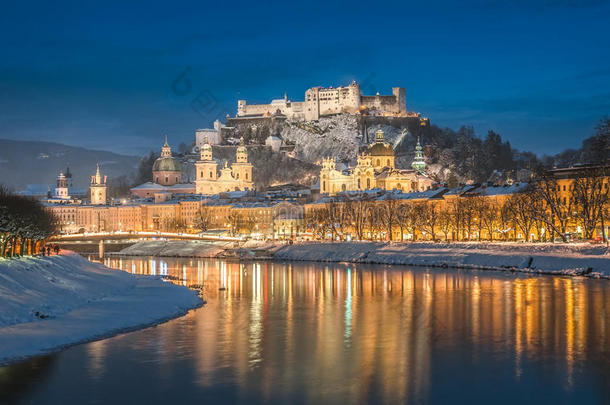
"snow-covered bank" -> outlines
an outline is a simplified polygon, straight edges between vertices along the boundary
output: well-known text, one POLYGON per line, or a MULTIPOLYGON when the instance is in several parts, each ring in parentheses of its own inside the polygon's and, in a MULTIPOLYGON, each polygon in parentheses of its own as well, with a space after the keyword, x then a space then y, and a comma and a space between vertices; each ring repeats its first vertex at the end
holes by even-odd
POLYGON ((0 259, 0 364, 53 351, 74 344, 97 339, 155 324, 184 314, 190 309, 200 306, 204 303, 196 291, 169 283, 157 277, 132 275, 122 271, 112 270, 98 263, 93 263, 73 253, 58 256, 14 259, 0 259))
POLYGON ((275 260, 319 261, 392 264, 416 266, 444 267, 515 271, 547 274, 586 275, 592 277, 610 278, 610 248, 601 245, 575 244, 557 244, 479 243, 383 243, 353 242, 351 243, 303 243, 284 246, 276 250, 273 256, 275 260))
POLYGON ((192 241, 157 241, 141 241, 133 245, 118 252, 110 254, 125 256, 144 256, 167 257, 214 257, 224 251, 224 247, 233 243, 215 243, 192 241))

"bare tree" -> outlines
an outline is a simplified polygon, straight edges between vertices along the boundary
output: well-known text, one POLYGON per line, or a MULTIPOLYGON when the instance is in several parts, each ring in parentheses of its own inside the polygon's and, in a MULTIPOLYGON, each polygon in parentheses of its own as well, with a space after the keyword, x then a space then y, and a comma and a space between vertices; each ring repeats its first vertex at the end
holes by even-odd
POLYGON ((384 194, 384 199, 380 203, 379 208, 380 218, 385 226, 389 241, 393 241, 393 231, 395 226, 397 222, 397 208, 399 204, 399 201, 395 199, 391 193, 384 194))
POLYGON ((422 202, 417 202, 414 206, 416 220, 419 227, 422 233, 426 233, 430 235, 433 241, 436 241, 436 227, 438 220, 438 215, 436 204, 426 201, 422 202))
POLYGON ((438 226, 445 238, 445 241, 448 242, 449 240, 449 235, 454 229, 454 223, 452 210, 451 206, 448 205, 438 212, 438 226))
POLYGON ((404 232, 405 230, 412 235, 412 240, 416 240, 416 234, 417 220, 413 202, 403 202, 398 206, 397 211, 396 219, 401 232, 401 240, 404 240, 404 232))
POLYGON ((479 241, 482 237, 482 231, 486 230, 489 241, 493 241, 493 235, 496 228, 496 223, 500 215, 498 206, 494 201, 490 201, 488 197, 474 197, 473 201, 477 213, 478 223, 479 241))
POLYGON ((206 206, 202 206, 197 215, 193 224, 195 228, 201 231, 206 231, 209 229, 211 221, 211 215, 210 211, 206 206))
POLYGON ((523 193, 512 194, 506 202, 505 207, 516 225, 521 231, 526 241, 530 241, 530 233, 535 221, 534 211, 532 209, 532 205, 535 198, 535 194, 530 192, 523 193))
POLYGON ((544 174, 536 183, 531 193, 528 193, 529 199, 529 206, 527 207, 534 220, 538 220, 546 224, 553 234, 558 234, 564 242, 567 242, 568 226, 573 210, 573 198, 562 198, 560 186, 555 178, 551 175, 544 174))
POLYGON ((603 227, 603 210, 609 199, 609 190, 604 181, 608 175, 604 169, 599 169, 589 170, 582 176, 577 177, 573 182, 573 186, 572 197, 574 201, 575 216, 577 220, 582 227, 585 239, 592 239, 598 224, 603 227))
POLYGON ((370 203, 369 203, 364 194, 350 199, 345 202, 345 211, 348 221, 351 221, 352 228, 356 234, 358 240, 363 240, 364 238, 367 218, 367 208, 370 203))

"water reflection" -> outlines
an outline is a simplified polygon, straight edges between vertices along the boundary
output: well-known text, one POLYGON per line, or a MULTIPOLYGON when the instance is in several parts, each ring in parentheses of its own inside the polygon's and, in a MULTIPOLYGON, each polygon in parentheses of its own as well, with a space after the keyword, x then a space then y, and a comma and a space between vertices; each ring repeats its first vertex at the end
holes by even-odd
MULTIPOLYGON (((610 285, 605 281, 448 270, 415 270, 377 266, 259 262, 243 263, 214 260, 141 258, 130 259, 106 258, 105 265, 133 273, 159 275, 176 284, 202 289, 207 303, 203 308, 161 326, 82 346, 86 349, 87 375, 103 381, 113 377, 119 368, 140 369, 131 385, 144 378, 147 392, 180 386, 182 399, 193 400, 203 394, 230 402, 302 402, 313 403, 396 402, 492 400, 496 402, 535 402, 553 399, 562 402, 575 398, 602 401, 608 398, 609 363, 610 285)), ((58 377, 78 382, 84 376, 74 371, 58 377)), ((57 357, 79 356, 75 347, 57 357)), ((33 395, 43 398, 45 390, 33 395)))
POLYGON ((282 264, 267 262, 248 264, 215 260, 206 261, 149 259, 145 260, 105 259, 105 265, 129 271, 137 262, 137 273, 154 274, 155 268, 173 282, 192 287, 203 286, 208 303, 198 324, 205 328, 198 336, 196 359, 202 385, 215 384, 214 371, 223 366, 235 370, 243 389, 248 390, 247 376, 257 367, 264 367, 264 381, 272 381, 286 393, 302 390, 303 381, 308 381, 307 397, 315 400, 337 395, 350 401, 357 401, 372 395, 382 400, 401 398, 421 399, 429 396, 433 356, 445 350, 470 351, 476 363, 481 355, 488 353, 511 358, 514 378, 518 381, 523 375, 523 364, 549 357, 563 364, 554 364, 561 372, 562 383, 569 387, 572 383, 576 365, 583 364, 587 351, 608 353, 607 342, 609 305, 607 284, 603 282, 595 284, 583 279, 515 276, 511 275, 449 271, 416 271, 391 269, 387 267, 365 268, 356 265, 282 264))

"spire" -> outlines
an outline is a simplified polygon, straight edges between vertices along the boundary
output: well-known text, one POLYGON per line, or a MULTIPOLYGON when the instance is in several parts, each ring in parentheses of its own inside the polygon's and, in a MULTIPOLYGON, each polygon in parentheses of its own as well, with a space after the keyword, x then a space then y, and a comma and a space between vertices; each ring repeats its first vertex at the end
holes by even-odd
POLYGON ((418 138, 417 143, 415 149, 415 154, 414 159, 411 165, 414 170, 421 173, 425 171, 426 167, 425 159, 423 153, 423 149, 420 143, 420 139, 418 135, 418 138))
POLYGON ((165 142, 161 150, 161 158, 171 157, 172 156, 170 147, 167 140, 167 135, 165 135, 165 142))
POLYGON ((91 176, 91 184, 94 185, 101 185, 105 184, 105 179, 104 182, 101 175, 99 163, 96 163, 96 172, 94 176, 91 176))

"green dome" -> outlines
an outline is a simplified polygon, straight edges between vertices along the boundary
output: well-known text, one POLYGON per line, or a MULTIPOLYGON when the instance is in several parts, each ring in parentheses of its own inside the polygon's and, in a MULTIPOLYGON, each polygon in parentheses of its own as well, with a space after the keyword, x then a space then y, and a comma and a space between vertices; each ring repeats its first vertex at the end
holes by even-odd
POLYGON ((180 162, 176 159, 172 157, 163 157, 156 160, 153 165, 153 171, 174 171, 181 172, 181 166, 180 162))
POLYGON ((369 146, 369 147, 368 151, 371 156, 394 156, 394 152, 391 147, 387 144, 379 142, 378 142, 369 146))

